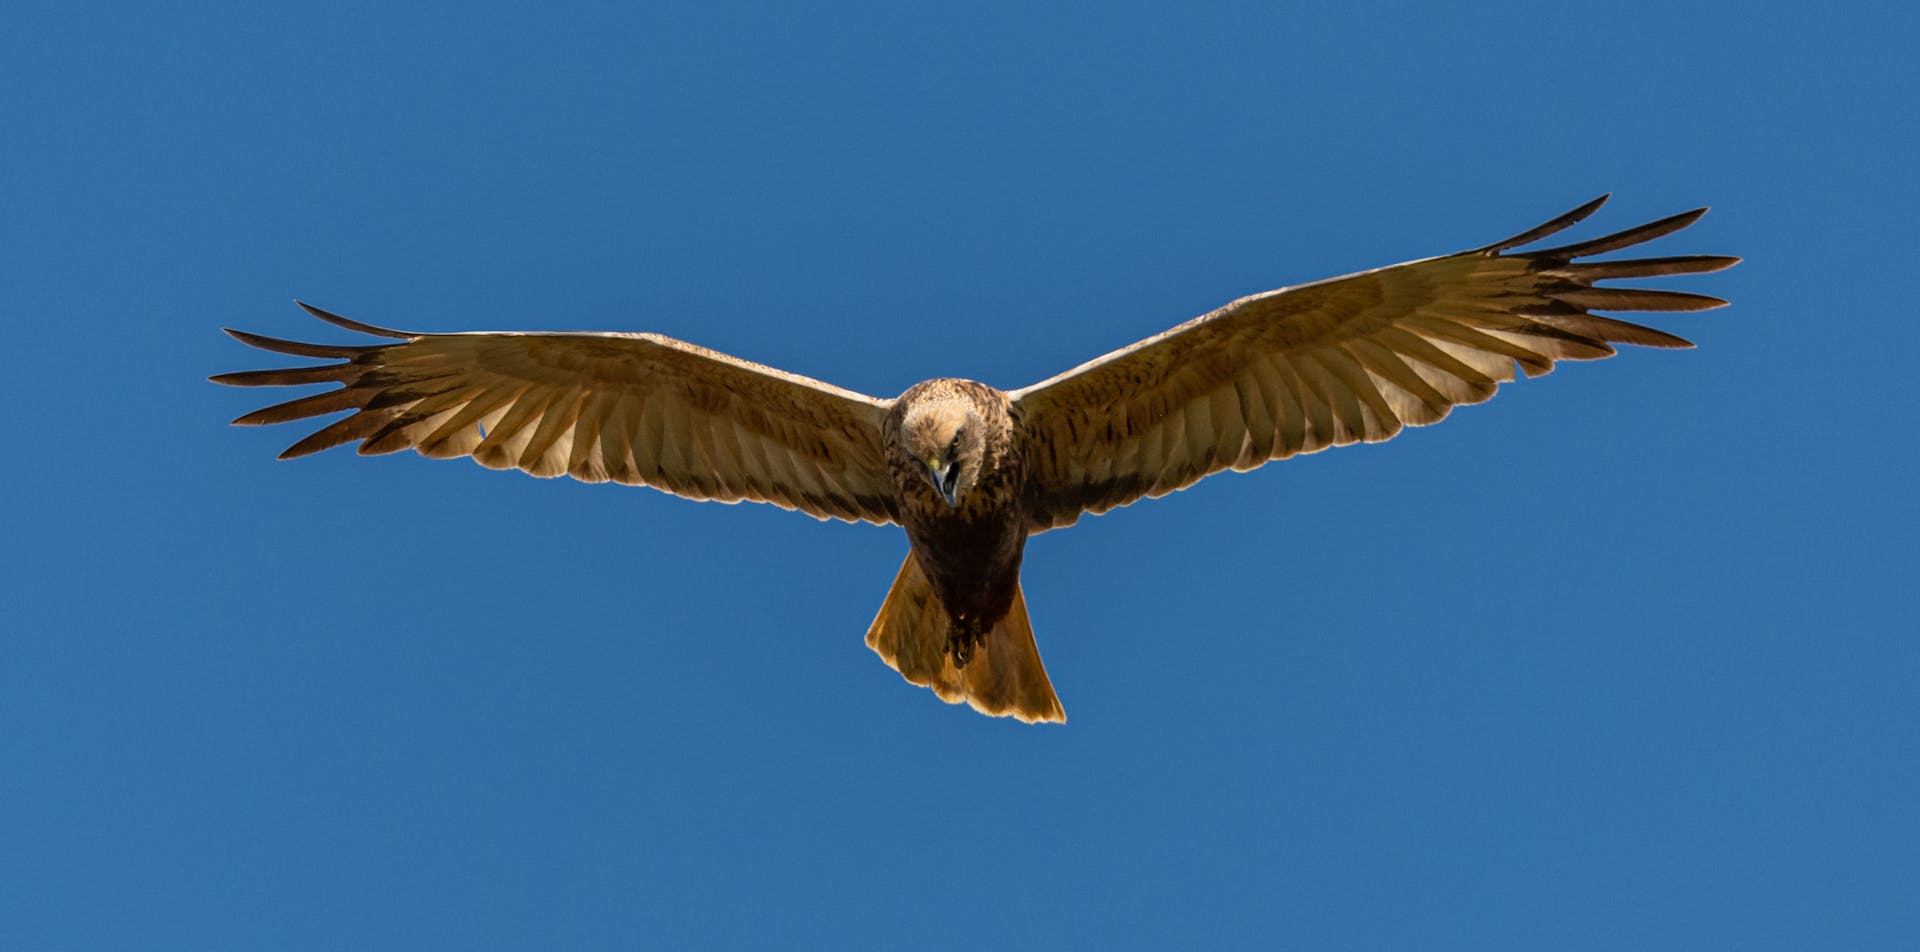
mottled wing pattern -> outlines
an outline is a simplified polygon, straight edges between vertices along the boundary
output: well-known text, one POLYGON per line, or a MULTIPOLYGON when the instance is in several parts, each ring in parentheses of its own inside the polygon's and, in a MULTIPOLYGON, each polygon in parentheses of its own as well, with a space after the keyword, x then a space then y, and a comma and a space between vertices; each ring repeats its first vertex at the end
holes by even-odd
POLYGON ((288 459, 355 441, 364 456, 412 449, 431 459, 469 457, 492 469, 516 468, 537 476, 646 485, 692 499, 766 502, 823 518, 889 523, 895 520, 880 428, 889 403, 658 335, 601 333, 408 333, 362 324, 302 304, 315 318, 397 342, 358 346, 296 343, 228 329, 236 339, 267 351, 343 362, 219 375, 214 381, 239 386, 339 383, 342 387, 261 409, 233 421, 243 425, 279 423, 345 411, 350 414, 306 437, 281 454, 288 459))
POLYGON ((1206 315, 1011 395, 1028 462, 1033 531, 1071 524, 1084 512, 1096 513, 1179 489, 1222 469, 1247 470, 1272 460, 1340 445, 1386 440, 1403 428, 1439 422, 1456 405, 1482 402, 1520 370, 1530 377, 1549 372, 1557 361, 1597 359, 1615 354, 1612 344, 1689 348, 1690 343, 1669 333, 1594 314, 1590 311, 1691 311, 1723 306, 1719 298, 1673 291, 1596 287, 1597 280, 1713 272, 1739 261, 1722 255, 1583 262, 1575 260, 1633 246, 1687 227, 1706 212, 1702 208, 1585 242, 1540 251, 1508 253, 1587 218, 1605 200, 1604 196, 1538 227, 1483 248, 1245 297, 1206 315))

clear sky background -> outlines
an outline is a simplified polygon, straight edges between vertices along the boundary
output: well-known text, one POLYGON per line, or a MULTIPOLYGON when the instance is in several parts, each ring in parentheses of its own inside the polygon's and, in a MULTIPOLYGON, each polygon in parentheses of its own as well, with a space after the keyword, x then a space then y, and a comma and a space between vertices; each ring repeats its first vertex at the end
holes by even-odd
POLYGON ((26 0, 0 13, 0 249, 9 405, 0 644, 0 944, 12 949, 977 948, 1912 948, 1920 946, 1920 728, 1911 355, 1916 198, 1915 15, 1908 4, 1102 4, 93 4, 26 0), (214 387, 208 374, 279 364, 218 334, 219 326, 339 342, 290 300, 401 328, 655 330, 883 397, 940 374, 1022 386, 1251 292, 1484 244, 1608 191, 1616 198, 1577 238, 1711 203, 1714 213, 1654 252, 1743 254, 1737 270, 1676 282, 1735 305, 1656 321, 1701 345, 1567 366, 1424 430, 1226 477, 1032 541, 1024 579, 1041 648, 1072 721, 1058 729, 983 718, 902 682, 860 640, 906 548, 901 532, 399 456, 272 459, 305 431, 226 426, 273 395, 214 387))

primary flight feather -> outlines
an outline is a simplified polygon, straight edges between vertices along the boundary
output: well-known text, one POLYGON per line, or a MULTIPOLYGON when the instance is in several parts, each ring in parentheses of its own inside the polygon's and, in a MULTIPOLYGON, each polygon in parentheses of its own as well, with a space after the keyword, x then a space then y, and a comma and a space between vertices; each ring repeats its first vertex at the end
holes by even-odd
POLYGON ((391 342, 352 346, 299 343, 228 329, 240 341, 268 351, 339 362, 215 376, 215 382, 243 386, 337 383, 343 386, 246 414, 237 425, 277 423, 352 411, 285 450, 284 459, 354 442, 363 455, 411 449, 430 458, 470 457, 488 467, 654 487, 692 499, 766 502, 825 518, 903 525, 911 549, 867 634, 867 644, 908 680, 983 712, 1032 722, 1065 720, 1037 651, 1018 577, 1027 536, 1189 485, 1208 474, 1355 442, 1374 442, 1444 418, 1453 406, 1484 401, 1519 371, 1535 377, 1561 361, 1609 357, 1615 344, 1689 348, 1685 339, 1592 311, 1691 311, 1723 306, 1721 299, 1683 292, 1595 286, 1599 280, 1713 272, 1740 259, 1705 255, 1602 261, 1576 260, 1637 245, 1689 226, 1706 211, 1699 209, 1585 242, 1530 252, 1515 251, 1583 220, 1605 202, 1604 196, 1537 227, 1481 248, 1254 295, 1029 387, 1009 392, 947 377, 917 384, 893 400, 878 399, 651 333, 410 333, 360 323, 302 304, 313 317, 391 342))

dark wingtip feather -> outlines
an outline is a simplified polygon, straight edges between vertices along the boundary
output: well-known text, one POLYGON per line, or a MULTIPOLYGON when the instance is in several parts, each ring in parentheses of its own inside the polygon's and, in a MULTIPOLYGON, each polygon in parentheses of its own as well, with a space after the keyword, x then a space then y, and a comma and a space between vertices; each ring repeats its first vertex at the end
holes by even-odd
POLYGON ((1586 241, 1536 252, 1537 255, 1565 259, 1601 254, 1643 243, 1683 229, 1697 222, 1709 210, 1705 206, 1652 222, 1586 241))
POLYGON ((1655 311, 1703 311, 1725 306, 1730 302, 1713 296, 1674 291, 1602 287, 1581 287, 1562 291, 1547 292, 1552 298, 1579 308, 1593 310, 1655 311))
POLYGON ((369 346, 325 345, 285 340, 224 327, 224 332, 235 339, 250 346, 269 351, 297 356, 328 358, 349 358, 374 349, 380 345, 369 346))
POLYGON ((351 363, 339 364, 326 364, 291 368, 223 373, 209 377, 210 381, 225 385, 243 387, 278 386, 293 386, 317 383, 340 382, 353 372, 351 363))
POLYGON ((1548 273, 1571 277, 1586 282, 1608 279, 1710 273, 1727 269, 1741 262, 1740 257, 1719 255, 1687 255, 1611 261, 1564 263, 1545 268, 1548 273))
POLYGON ((1572 226, 1590 216, 1610 198, 1610 193, 1606 193, 1586 203, 1549 221, 1503 240, 1475 250, 1480 253, 1493 254, 1531 243, 1572 226))
POLYGON ((350 319, 324 310, 295 299, 294 303, 313 317, 346 329, 366 334, 394 339, 412 339, 420 335, 377 326, 350 319))
POLYGON ((279 459, 290 459, 312 454, 347 443, 363 440, 382 426, 391 418, 387 414, 358 412, 325 427, 289 447, 279 455, 279 459))
POLYGON ((234 420, 232 424, 246 426, 280 423, 354 409, 363 409, 366 402, 366 392, 344 387, 308 395, 254 411, 234 420))
POLYGON ((1553 318, 1552 322, 1574 333, 1609 342, 1649 347, 1675 349, 1689 349, 1695 346, 1691 341, 1664 331, 1638 324, 1593 314, 1580 314, 1574 316, 1553 318))

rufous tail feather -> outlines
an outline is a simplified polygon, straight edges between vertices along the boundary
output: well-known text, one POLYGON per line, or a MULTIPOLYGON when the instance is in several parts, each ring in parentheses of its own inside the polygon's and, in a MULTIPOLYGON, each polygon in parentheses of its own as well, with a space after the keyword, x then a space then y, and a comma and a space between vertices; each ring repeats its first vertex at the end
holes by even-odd
POLYGON ((914 556, 909 553, 867 634, 865 643, 909 682, 930 688, 947 703, 964 703, 990 716, 1012 716, 1024 722, 1065 722, 1065 713, 1053 690, 1037 650, 1023 594, 1016 588, 1011 608, 975 648, 964 667, 957 667, 948 649, 949 617, 914 556))

